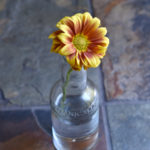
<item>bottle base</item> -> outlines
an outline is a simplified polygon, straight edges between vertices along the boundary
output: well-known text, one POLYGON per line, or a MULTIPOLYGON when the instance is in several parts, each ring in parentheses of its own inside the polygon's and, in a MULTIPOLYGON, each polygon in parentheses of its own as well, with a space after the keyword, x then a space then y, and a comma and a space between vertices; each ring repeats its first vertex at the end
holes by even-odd
POLYGON ((54 129, 52 129, 53 133, 53 143, 56 149, 57 150, 92 150, 95 146, 97 142, 99 133, 99 130, 95 130, 97 131, 85 137, 79 138, 71 138, 63 137, 57 134, 54 129))

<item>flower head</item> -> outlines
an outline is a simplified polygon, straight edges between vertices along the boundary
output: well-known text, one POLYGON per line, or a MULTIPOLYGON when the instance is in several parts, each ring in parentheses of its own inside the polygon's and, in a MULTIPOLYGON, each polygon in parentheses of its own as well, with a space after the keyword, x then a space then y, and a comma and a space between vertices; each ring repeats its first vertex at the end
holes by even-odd
POLYGON ((108 30, 104 27, 99 27, 100 25, 100 21, 98 18, 94 17, 94 18, 87 12, 82 14, 80 13, 73 15, 75 16, 69 17, 65 17, 58 22, 56 26, 60 29, 52 33, 52 34, 48 37, 53 39, 53 42, 51 50, 53 52, 55 52, 67 57, 66 58, 67 62, 69 63, 74 70, 80 70, 83 66, 85 70, 91 67, 96 67, 101 63, 100 59, 102 59, 105 55, 107 48, 109 44, 109 39, 105 36, 108 30))

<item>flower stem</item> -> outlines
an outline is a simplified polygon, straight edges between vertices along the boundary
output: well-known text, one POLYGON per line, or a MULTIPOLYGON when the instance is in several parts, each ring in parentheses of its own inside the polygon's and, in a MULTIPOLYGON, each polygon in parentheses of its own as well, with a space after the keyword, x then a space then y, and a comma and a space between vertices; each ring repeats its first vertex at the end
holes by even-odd
POLYGON ((62 101, 64 102, 66 98, 66 89, 69 82, 70 76, 70 75, 73 70, 74 69, 70 68, 67 73, 66 79, 62 88, 63 92, 63 96, 62 101))

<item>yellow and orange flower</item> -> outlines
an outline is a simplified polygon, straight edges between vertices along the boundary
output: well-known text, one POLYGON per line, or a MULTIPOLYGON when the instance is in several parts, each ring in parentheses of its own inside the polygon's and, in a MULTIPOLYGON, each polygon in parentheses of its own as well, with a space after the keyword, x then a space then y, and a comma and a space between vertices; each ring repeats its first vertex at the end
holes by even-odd
POLYGON ((109 44, 109 39, 105 36, 108 30, 104 27, 99 27, 100 25, 100 21, 98 18, 94 17, 94 18, 87 12, 82 14, 80 13, 73 15, 75 16, 69 17, 65 17, 61 20, 56 25, 59 29, 50 35, 49 38, 52 38, 53 40, 51 51, 55 52, 67 57, 66 58, 67 62, 69 63, 74 70, 80 70, 83 66, 85 70, 91 67, 96 67, 101 63, 100 58, 101 60, 104 56, 106 52, 107 48, 109 44))

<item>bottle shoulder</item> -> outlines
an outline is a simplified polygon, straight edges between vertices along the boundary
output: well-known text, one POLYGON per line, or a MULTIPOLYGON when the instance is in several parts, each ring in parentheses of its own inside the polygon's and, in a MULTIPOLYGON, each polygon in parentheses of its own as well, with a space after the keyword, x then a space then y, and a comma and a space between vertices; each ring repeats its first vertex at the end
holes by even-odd
MULTIPOLYGON (((98 92, 96 87, 94 83, 89 79, 87 79, 86 85, 85 87, 81 89, 75 86, 70 88, 69 86, 67 90, 66 88, 66 91, 67 97, 83 97, 81 98, 86 99, 86 101, 91 101, 93 98, 94 97, 98 96, 98 92)), ((50 98, 51 102, 52 100, 56 100, 59 97, 63 95, 62 89, 64 82, 63 84, 62 80, 60 80, 56 81, 56 82, 52 88, 50 94, 50 98)))
POLYGON ((62 90, 62 85, 61 81, 57 81, 54 88, 52 89, 55 90, 51 92, 51 97, 50 101, 51 103, 51 107, 52 111, 56 112, 56 114, 60 114, 66 118, 67 117, 71 118, 69 117, 76 118, 81 117, 85 118, 85 116, 94 114, 98 109, 99 107, 99 103, 98 94, 97 90, 92 81, 88 80, 87 79, 87 84, 84 90, 77 95, 73 95, 69 93, 67 94, 66 99, 63 103, 62 100, 62 95, 63 97, 62 90))

